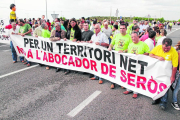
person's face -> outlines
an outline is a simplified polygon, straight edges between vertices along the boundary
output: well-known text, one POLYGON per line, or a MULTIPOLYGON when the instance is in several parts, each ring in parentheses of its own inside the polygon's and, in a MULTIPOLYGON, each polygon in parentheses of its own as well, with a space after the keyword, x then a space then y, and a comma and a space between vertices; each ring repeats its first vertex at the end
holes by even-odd
POLYGON ((97 35, 100 31, 102 29, 98 26, 100 25, 95 25, 95 29, 94 27, 95 31, 95 32, 97 35))
POLYGON ((134 31, 139 32, 139 28, 138 28, 134 31))
POLYGON ((84 21, 84 19, 80 19, 83 21, 84 21))
POLYGON ((118 22, 115 22, 115 25, 118 25, 118 22))
POLYGON ((135 22, 137 21, 133 20, 133 24, 137 23, 135 22))
POLYGON ((145 25, 147 25, 147 21, 146 20, 145 25))
POLYGON ((75 21, 71 21, 70 23, 72 28, 76 25, 76 22, 75 21))
POLYGON ((107 29, 108 28, 108 24, 106 24, 103 26, 107 29))
POLYGON ((18 23, 21 27, 23 24, 23 23, 19 21, 18 22, 18 23))
POLYGON ((80 30, 81 29, 83 28, 83 24, 81 22, 79 25, 80 30))
POLYGON ((42 18, 43 19, 46 17, 43 15, 42 18))
POLYGON ((85 31, 88 30, 88 26, 89 27, 87 23, 85 23, 84 22, 83 27, 85 31))
POLYGON ((61 24, 64 24, 64 21, 60 21, 61 24))
POLYGON ((57 24, 55 24, 55 26, 56 30, 60 30, 60 26, 57 24))
POLYGON ((48 25, 46 24, 44 28, 44 29, 48 29, 48 25))
POLYGON ((120 25, 120 32, 121 34, 125 34, 127 29, 126 28, 124 25, 120 25))
POLYGON ((13 30, 14 29, 16 29, 16 24, 14 22, 12 25, 13 30))
POLYGON ((132 33, 131 36, 132 42, 136 44, 139 42, 139 38, 136 33, 132 33))
POLYGON ((16 7, 15 5, 12 9, 12 11, 16 11, 16 7))
POLYGON ((169 52, 171 48, 171 46, 166 46, 166 42, 163 46, 162 44, 162 48, 164 52, 169 52))
POLYGON ((55 22, 58 22, 57 18, 56 20, 55 18, 55 22))

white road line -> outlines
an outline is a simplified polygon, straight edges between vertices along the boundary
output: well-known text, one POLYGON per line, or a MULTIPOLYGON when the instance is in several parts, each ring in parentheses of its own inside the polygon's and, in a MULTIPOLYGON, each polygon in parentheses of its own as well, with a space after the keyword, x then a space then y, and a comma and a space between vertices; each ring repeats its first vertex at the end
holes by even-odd
POLYGON ((1 45, 0 47, 7 46, 9 45, 1 45))
POLYGON ((0 76, 0 78, 2 78, 10 75, 15 74, 19 72, 33 68, 38 66, 39 65, 35 65, 22 69, 16 71, 3 75, 0 76))
POLYGON ((177 29, 173 31, 168 34, 167 35, 167 36, 172 33, 180 29, 179 27, 178 29, 177 29))
POLYGON ((9 50, 1 50, 4 52, 11 51, 9 50))
POLYGON ((73 117, 75 116, 84 108, 92 101, 103 91, 96 91, 86 99, 75 108, 70 112, 67 114, 68 116, 73 117))

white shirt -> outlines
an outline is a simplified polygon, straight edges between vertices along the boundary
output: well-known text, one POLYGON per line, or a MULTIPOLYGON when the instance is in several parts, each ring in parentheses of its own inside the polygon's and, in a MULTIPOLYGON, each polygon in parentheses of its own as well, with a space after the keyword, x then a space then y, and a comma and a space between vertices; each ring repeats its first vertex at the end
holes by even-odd
POLYGON ((9 38, 10 36, 10 41, 12 41, 11 36, 13 31, 14 34, 15 33, 19 33, 19 29, 17 27, 14 31, 13 28, 11 28, 8 33, 9 38))
POLYGON ((164 36, 160 38, 157 42, 156 46, 161 45, 162 45, 162 41, 167 37, 165 36, 164 36))
POLYGON ((94 32, 94 28, 93 23, 90 28, 90 30, 94 32))
POLYGON ((152 39, 150 38, 146 39, 144 42, 149 46, 150 52, 154 47, 154 43, 152 39))
POLYGON ((145 32, 143 31, 144 27, 144 23, 143 25, 138 26, 140 27, 139 32, 145 32))
POLYGON ((118 34, 119 33, 121 32, 117 29, 116 31, 115 29, 114 35, 118 34))
POLYGON ((103 29, 102 27, 102 32, 105 33, 108 38, 109 38, 112 33, 111 27, 110 29, 109 26, 106 30, 105 26, 103 29))
POLYGON ((144 28, 145 30, 149 27, 148 23, 146 26, 145 24, 143 30, 144 28))
POLYGON ((101 45, 101 43, 105 43, 109 44, 109 41, 106 35, 104 34, 106 33, 102 33, 101 30, 97 35, 96 37, 96 32, 91 38, 92 42, 95 46, 96 44, 94 43, 99 42, 101 45))

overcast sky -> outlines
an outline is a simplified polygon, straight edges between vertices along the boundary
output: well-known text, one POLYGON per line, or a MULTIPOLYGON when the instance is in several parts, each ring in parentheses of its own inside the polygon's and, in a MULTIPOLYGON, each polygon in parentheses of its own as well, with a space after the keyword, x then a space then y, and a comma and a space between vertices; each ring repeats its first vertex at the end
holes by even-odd
MULTIPOLYGON (((163 17, 167 20, 179 20, 180 18, 180 0, 47 0, 47 18, 51 20, 52 20, 51 14, 53 14, 53 11, 60 16, 63 16, 67 18, 73 18, 71 17, 79 18, 83 16, 84 17, 99 16, 110 16, 110 11, 112 7, 112 16, 115 16, 115 13, 118 8, 119 12, 118 16, 124 16, 128 17, 133 16, 143 17, 148 16, 148 13, 152 18, 156 18, 163 17)), ((9 18, 10 11, 10 4, 15 2, 16 8, 17 8, 16 12, 16 16, 19 18, 37 18, 42 16, 43 14, 46 15, 46 0, 0 0, 0 18, 9 18)))

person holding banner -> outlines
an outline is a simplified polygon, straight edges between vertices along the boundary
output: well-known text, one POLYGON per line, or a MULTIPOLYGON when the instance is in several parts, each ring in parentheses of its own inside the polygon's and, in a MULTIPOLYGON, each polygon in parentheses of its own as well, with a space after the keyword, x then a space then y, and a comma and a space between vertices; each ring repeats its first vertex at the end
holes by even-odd
MULTIPOLYGON (((20 29, 16 28, 16 24, 17 23, 13 22, 10 24, 12 25, 12 29, 9 30, 8 35, 8 36, 3 35, 5 36, 3 37, 10 37, 10 46, 12 54, 13 62, 14 63, 18 62, 17 61, 17 54, 13 45, 12 38, 11 40, 11 35, 18 35, 19 31, 19 30, 20 29)), ((25 59, 23 57, 19 57, 21 62, 22 61, 25 59)))
MULTIPOLYGON (((178 54, 176 50, 171 46, 172 44, 172 40, 170 38, 166 38, 162 41, 162 45, 159 45, 154 48, 150 53, 150 57, 158 59, 161 61, 166 61, 164 60, 171 61, 172 61, 172 66, 173 66, 172 70, 172 74, 170 80, 172 84, 174 82, 177 69, 178 65, 178 54)), ((167 105, 168 97, 168 93, 169 89, 164 96, 160 99, 160 109, 165 110, 167 105)), ((152 104, 157 104, 158 102, 158 100, 154 100, 152 104)))
MULTIPOLYGON (((89 42, 89 43, 93 43, 94 45, 106 47, 106 49, 109 45, 109 41, 106 35, 104 35, 106 34, 101 32, 101 28, 100 24, 96 24, 94 30, 95 28, 95 34, 94 34, 89 42)), ((99 77, 99 84, 102 84, 103 83, 103 79, 99 77)), ((93 78, 90 79, 92 80, 96 80, 98 78, 95 74, 93 78)))
MULTIPOLYGON (((23 19, 19 19, 18 22, 18 23, 20 26, 20 27, 18 35, 21 35, 23 37, 26 35, 31 36, 32 29, 30 25, 25 23, 23 19)), ((27 60, 25 63, 22 59, 21 63, 22 61, 25 65, 26 63, 28 68, 30 66, 30 62, 27 60)), ((23 58, 24 60, 24 57, 23 58)))
POLYGON ((70 25, 69 23, 68 28, 66 38, 74 42, 78 41, 76 40, 81 40, 81 31, 77 24, 77 22, 75 18, 72 18, 70 21, 70 25))
POLYGON ((180 108, 177 102, 177 96, 180 89, 180 71, 179 66, 180 68, 179 64, 180 66, 180 41, 175 45, 176 47, 176 49, 178 53, 178 58, 179 56, 178 60, 178 64, 177 71, 176 75, 178 72, 179 76, 178 79, 177 77, 174 83, 173 84, 175 83, 175 86, 171 88, 173 88, 172 92, 173 90, 172 101, 171 105, 172 105, 174 109, 179 110, 180 110, 180 108))
MULTIPOLYGON (((42 29, 42 37, 46 38, 50 38, 51 33, 50 33, 48 29, 48 25, 46 23, 42 23, 41 25, 42 29)), ((49 70, 49 66, 46 66, 46 70, 49 70)))
MULTIPOLYGON (((51 35, 50 40, 53 41, 58 41, 65 38, 66 34, 66 31, 62 30, 61 29, 61 23, 60 22, 56 22, 55 24, 55 28, 57 28, 51 32, 51 35)), ((59 72, 60 70, 60 68, 56 68, 56 72, 59 72)))
MULTIPOLYGON (((79 40, 81 41, 81 31, 78 26, 77 23, 76 19, 74 18, 73 17, 70 21, 69 26, 68 24, 67 31, 66 38, 63 39, 66 40, 68 39, 72 41, 73 42, 75 42, 79 40)), ((66 70, 65 75, 69 74, 70 72, 70 70, 66 70)))
MULTIPOLYGON (((129 44, 128 49, 128 53, 134 54, 139 55, 137 54, 149 55, 150 50, 147 44, 139 40, 139 34, 136 32, 132 32, 131 36, 132 40, 132 42, 133 43, 129 44)), ((122 92, 126 95, 132 92, 132 91, 128 89, 127 88, 125 92, 122 92)), ((133 98, 137 98, 138 93, 137 92, 133 92, 133 98)))
MULTIPOLYGON (((120 24, 120 33, 116 34, 113 38, 111 43, 108 49, 110 52, 112 49, 114 45, 115 47, 115 51, 118 51, 119 53, 123 52, 127 52, 128 47, 131 42, 132 44, 132 40, 130 35, 126 33, 127 28, 126 24, 120 24)), ((115 85, 116 84, 112 83, 110 88, 113 89, 114 89, 115 85)))

